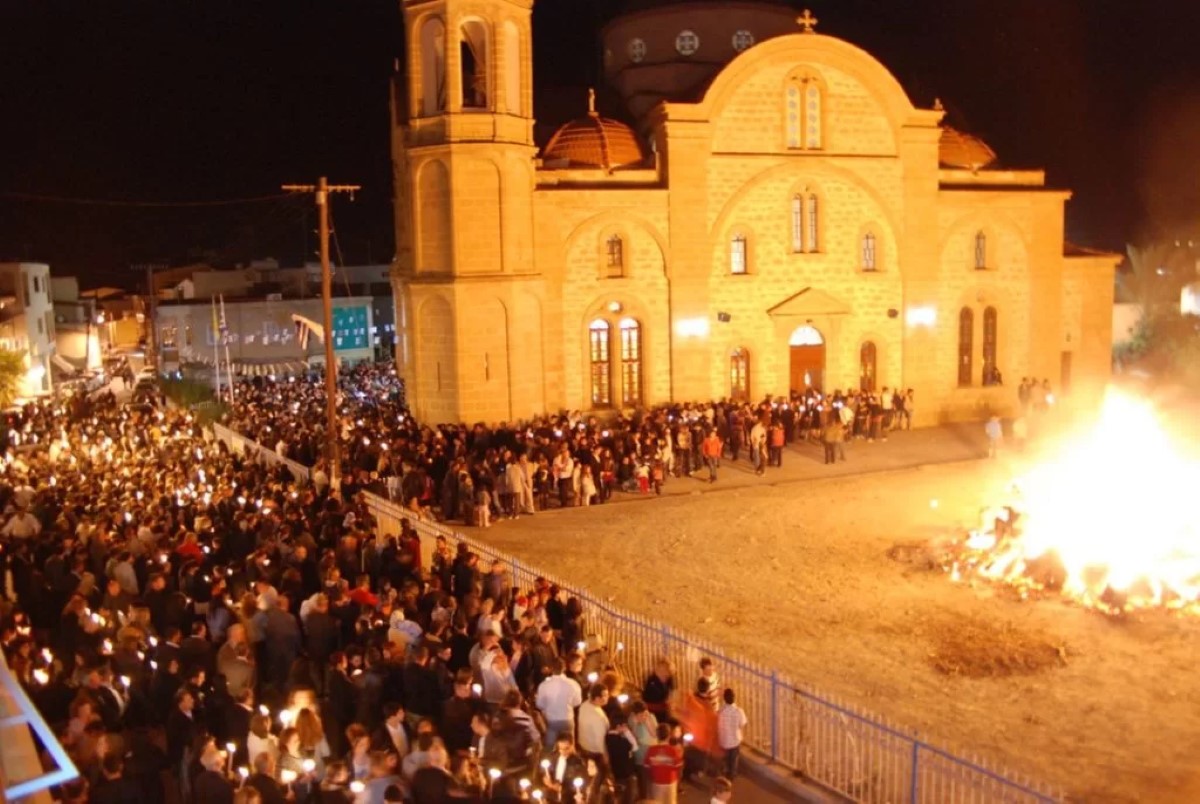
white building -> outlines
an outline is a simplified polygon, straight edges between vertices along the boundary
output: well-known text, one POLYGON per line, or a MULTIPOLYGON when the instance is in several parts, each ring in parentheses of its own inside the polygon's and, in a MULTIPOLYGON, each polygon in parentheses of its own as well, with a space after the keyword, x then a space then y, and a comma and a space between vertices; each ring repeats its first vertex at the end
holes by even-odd
POLYGON ((0 349, 22 352, 25 359, 26 374, 20 392, 25 397, 51 392, 52 388, 51 357, 54 353, 55 335, 54 315, 50 299, 50 270, 48 265, 39 263, 0 263, 0 349))
MULTIPOLYGON (((226 334, 223 343, 214 322, 213 306, 210 299, 160 301, 157 308, 156 337, 163 368, 170 371, 188 364, 214 362, 214 348, 220 343, 220 360, 224 363, 226 345, 236 374, 273 373, 272 367, 299 361, 324 363, 323 344, 314 336, 303 345, 293 315, 317 322, 322 321, 322 303, 320 297, 282 298, 225 299, 226 334)), ((364 296, 334 297, 333 304, 335 354, 339 362, 356 363, 375 359, 372 341, 372 298, 364 296)))

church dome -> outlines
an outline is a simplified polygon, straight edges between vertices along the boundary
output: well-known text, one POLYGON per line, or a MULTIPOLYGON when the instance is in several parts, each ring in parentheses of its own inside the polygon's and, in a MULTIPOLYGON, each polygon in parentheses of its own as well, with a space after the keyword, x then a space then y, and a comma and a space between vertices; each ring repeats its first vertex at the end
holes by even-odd
POLYGON ((588 114, 561 126, 550 139, 543 152, 543 159, 548 167, 563 166, 575 168, 597 168, 609 171, 636 166, 644 162, 644 155, 636 134, 628 125, 609 118, 602 117, 594 110, 594 100, 588 114))
POLYGON ((939 143, 939 162, 943 167, 976 170, 990 166, 996 161, 997 155, 982 139, 958 130, 947 125, 943 125, 939 143))

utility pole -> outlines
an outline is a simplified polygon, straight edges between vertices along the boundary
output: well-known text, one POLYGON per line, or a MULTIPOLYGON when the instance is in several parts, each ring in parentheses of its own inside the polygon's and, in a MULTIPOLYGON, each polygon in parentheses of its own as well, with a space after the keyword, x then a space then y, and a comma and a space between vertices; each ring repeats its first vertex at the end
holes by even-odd
POLYGON ((282 185, 283 191, 310 193, 315 194, 319 220, 320 255, 322 275, 323 321, 324 335, 326 403, 326 449, 331 487, 338 488, 340 479, 340 453, 338 439, 336 366, 334 352, 332 312, 332 276, 329 251, 329 223, 328 200, 330 193, 348 193, 353 201, 353 193, 361 189, 360 185, 329 185, 326 177, 321 176, 316 185, 282 185))

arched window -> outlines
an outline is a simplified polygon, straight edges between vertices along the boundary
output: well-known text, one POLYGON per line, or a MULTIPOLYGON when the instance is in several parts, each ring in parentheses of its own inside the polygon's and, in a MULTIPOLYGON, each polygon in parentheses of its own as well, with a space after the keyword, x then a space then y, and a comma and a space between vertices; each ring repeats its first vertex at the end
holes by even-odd
POLYGON ((801 133, 802 118, 801 103, 801 89, 798 82, 790 81, 786 89, 785 99, 786 139, 788 149, 798 149, 802 146, 801 133))
POLYGON ((823 130, 823 90, 819 79, 813 75, 800 74, 789 77, 784 89, 785 141, 787 149, 817 150, 822 148, 823 130))
POLYGON ((730 242, 730 273, 734 275, 743 275, 748 273, 748 242, 746 236, 740 233, 735 233, 730 242))
POLYGON ((619 325, 621 349, 620 355, 621 363, 622 403, 624 407, 635 407, 642 403, 641 331, 639 322, 631 318, 623 318, 619 325))
POLYGON ((821 108, 822 102, 821 89, 814 80, 808 82, 805 92, 805 107, 804 111, 805 123, 805 147, 809 149, 820 149, 822 133, 821 108))
POLYGON ((877 352, 876 345, 871 341, 865 341, 860 348, 860 390, 873 393, 876 387, 876 372, 877 352))
POLYGON ((818 252, 820 243, 819 234, 819 221, 818 196, 814 193, 810 193, 807 197, 807 207, 808 223, 807 232, 808 236, 806 245, 809 252, 818 252))
POLYGON ((998 367, 997 358, 997 340, 998 336, 997 319, 997 310, 990 306, 985 309, 983 317, 983 341, 982 345, 983 375, 982 380, 984 386, 1000 385, 1002 380, 998 367))
POLYGON ((976 270, 985 270, 987 267, 987 238, 983 230, 976 233, 974 240, 974 266, 976 270))
POLYGON ((445 27, 439 18, 430 18, 424 22, 420 30, 421 97, 420 106, 422 115, 432 115, 445 110, 446 100, 445 73, 445 27))
POLYGON ((791 206, 790 224, 792 249, 793 253, 802 253, 804 249, 804 197, 798 193, 792 197, 791 206))
POLYGON ((876 236, 871 232, 866 232, 862 238, 862 267, 864 271, 877 271, 877 263, 876 236))
POLYGON ((607 238, 605 245, 606 247, 606 263, 607 275, 610 277, 621 277, 624 273, 624 251, 622 238, 618 235, 614 234, 607 238))
POLYGON ((610 325, 602 319, 596 319, 589 326, 591 400, 593 407, 609 407, 612 403, 611 392, 610 325))
POLYGON ((749 401, 749 355, 747 349, 739 347, 732 351, 730 357, 730 400, 737 402, 749 401))
POLYGON ((460 30, 460 60, 462 87, 462 108, 487 109, 489 101, 489 45, 486 26, 481 20, 470 20, 463 23, 460 30))
POLYGON ((958 356, 958 386, 963 387, 970 386, 972 382, 973 366, 973 332, 974 318, 973 311, 968 307, 963 307, 960 312, 959 321, 958 356))

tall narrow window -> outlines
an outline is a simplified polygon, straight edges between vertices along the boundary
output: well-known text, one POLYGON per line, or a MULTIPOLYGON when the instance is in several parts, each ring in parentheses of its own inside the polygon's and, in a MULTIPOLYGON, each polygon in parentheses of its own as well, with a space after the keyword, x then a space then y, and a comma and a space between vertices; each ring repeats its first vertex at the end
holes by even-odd
POLYGON ((460 31, 460 60, 463 108, 489 108, 489 71, 488 34, 484 23, 478 20, 470 20, 462 24, 460 31))
POLYGON ((817 76, 800 73, 789 77, 784 87, 785 144, 788 149, 798 149, 815 150, 822 148, 823 130, 823 89, 817 76))
POLYGON ((815 81, 809 81, 806 86, 805 95, 805 107, 804 111, 805 125, 805 147, 809 149, 820 149, 822 132, 821 123, 821 90, 815 81))
POLYGON ((976 233, 974 240, 974 266, 976 270, 985 270, 987 266, 987 238, 984 232, 980 231, 976 233))
POLYGON ((631 318, 624 318, 620 323, 622 401, 623 407, 632 407, 640 405, 642 401, 642 384, 640 330, 639 322, 631 318))
POLYGON ((610 325, 606 321, 597 319, 590 324, 589 331, 591 400, 593 407, 606 407, 611 405, 610 325))
POLYGON ((997 343, 998 333, 996 308, 990 306, 985 309, 983 317, 983 340, 982 347, 983 369, 983 386, 1001 385, 1002 380, 997 361, 997 343))
POLYGON ((744 348, 738 348, 731 351, 730 362, 730 397, 732 401, 739 402, 749 401, 749 358, 748 351, 744 348))
POLYGON ((973 366, 973 332, 974 318, 973 311, 968 307, 963 307, 960 312, 959 320, 958 357, 958 386, 963 387, 970 386, 972 382, 973 366))
POLYGON ((799 82, 792 81, 787 85, 785 101, 786 131, 787 148, 799 149, 802 143, 801 136, 801 122, 802 118, 801 105, 801 92, 799 82))
POLYGON ((742 234, 735 234, 730 242, 730 273, 734 275, 745 275, 748 271, 748 249, 747 238, 742 234))
POLYGON ((869 232, 863 235, 862 242, 862 267, 864 271, 877 271, 876 237, 873 233, 869 232))
POLYGON ((620 236, 616 235, 611 235, 606 242, 606 260, 607 272, 610 277, 618 277, 623 275, 624 269, 624 255, 623 242, 620 236))
POLYGON ((808 230, 807 247, 807 251, 812 252, 817 252, 820 246, 819 231, 819 221, 818 196, 814 193, 810 193, 807 198, 808 230))
POLYGON ((791 203, 791 232, 792 252, 801 254, 804 250, 804 200, 802 195, 797 194, 793 196, 791 203))
POLYGON ((877 352, 876 345, 871 341, 865 341, 860 348, 860 390, 873 393, 876 387, 876 370, 877 352))

